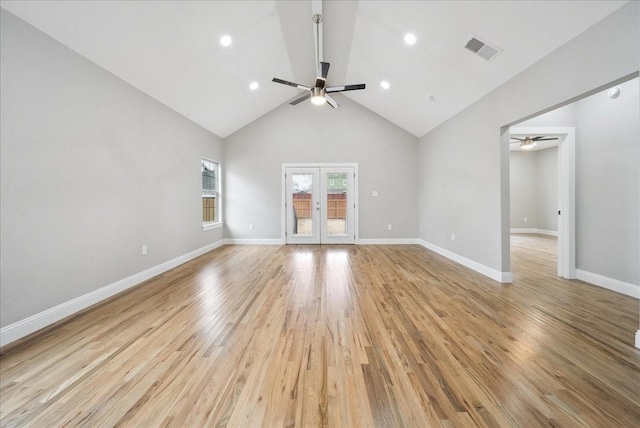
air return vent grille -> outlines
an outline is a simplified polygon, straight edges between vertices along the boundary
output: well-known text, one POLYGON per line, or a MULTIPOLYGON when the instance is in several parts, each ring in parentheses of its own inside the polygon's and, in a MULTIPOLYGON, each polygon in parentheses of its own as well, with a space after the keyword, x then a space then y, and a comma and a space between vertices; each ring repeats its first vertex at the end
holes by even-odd
POLYGON ((484 59, 490 61, 502 52, 502 50, 486 42, 481 40, 475 36, 472 36, 468 41, 465 46, 466 49, 470 51, 484 59))

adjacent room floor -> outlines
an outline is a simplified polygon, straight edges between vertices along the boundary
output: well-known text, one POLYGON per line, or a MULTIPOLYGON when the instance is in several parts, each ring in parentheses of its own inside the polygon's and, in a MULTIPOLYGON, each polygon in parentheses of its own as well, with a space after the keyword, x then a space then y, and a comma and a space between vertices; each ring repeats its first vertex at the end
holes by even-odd
POLYGON ((640 352, 632 343, 638 324, 638 300, 577 281, 562 280, 555 276, 555 240, 533 235, 514 235, 512 242, 514 284, 502 285, 418 246, 225 246, 157 277, 127 293, 1 351, 1 426, 211 426, 250 427, 315 426, 345 427, 364 426, 529 426, 637 426, 640 422, 640 352))

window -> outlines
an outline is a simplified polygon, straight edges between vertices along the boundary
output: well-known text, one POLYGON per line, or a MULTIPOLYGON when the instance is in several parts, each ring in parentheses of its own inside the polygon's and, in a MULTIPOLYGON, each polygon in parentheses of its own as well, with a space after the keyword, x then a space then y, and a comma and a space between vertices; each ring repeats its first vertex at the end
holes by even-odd
POLYGON ((201 191, 202 201, 202 220, 203 230, 213 229, 221 226, 220 209, 219 174, 220 168, 217 162, 203 158, 201 161, 201 167, 202 187, 201 191))

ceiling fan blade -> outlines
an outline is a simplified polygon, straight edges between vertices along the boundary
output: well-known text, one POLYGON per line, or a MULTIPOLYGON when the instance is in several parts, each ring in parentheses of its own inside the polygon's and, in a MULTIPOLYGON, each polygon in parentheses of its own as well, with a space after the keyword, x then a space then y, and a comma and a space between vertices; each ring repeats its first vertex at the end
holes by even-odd
POLYGON ((516 137, 510 137, 510 139, 521 141, 524 141, 524 139, 516 137))
POLYGON ((554 137, 552 138, 537 138, 533 140, 535 141, 545 141, 556 140, 559 138, 554 137))
POLYGON ((289 104, 294 105, 296 105, 300 103, 305 100, 309 99, 311 97, 311 93, 309 90, 309 92, 290 102, 289 104))
POLYGON ((339 105, 333 98, 326 94, 325 93, 325 98, 327 102, 330 106, 334 108, 338 108, 339 106, 339 105))
POLYGON ((327 77, 330 65, 330 63, 324 62, 320 62, 320 72, 319 76, 323 78, 324 80, 327 77))
POLYGON ((287 81, 277 78, 273 78, 272 80, 273 82, 282 84, 298 88, 298 89, 311 90, 311 88, 307 86, 287 81))
POLYGON ((364 84, 355 84, 351 85, 345 85, 339 86, 327 87, 326 90, 327 93, 335 92, 339 92, 355 90, 365 89, 366 85, 364 84))

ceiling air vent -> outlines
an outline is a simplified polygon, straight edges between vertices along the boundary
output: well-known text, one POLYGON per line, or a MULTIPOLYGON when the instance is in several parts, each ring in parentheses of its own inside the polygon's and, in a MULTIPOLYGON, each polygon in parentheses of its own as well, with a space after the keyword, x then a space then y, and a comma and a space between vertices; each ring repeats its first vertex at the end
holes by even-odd
POLYGON ((472 36, 470 40, 466 43, 465 48, 486 60, 490 61, 503 51, 502 50, 483 41, 474 36, 472 36))

